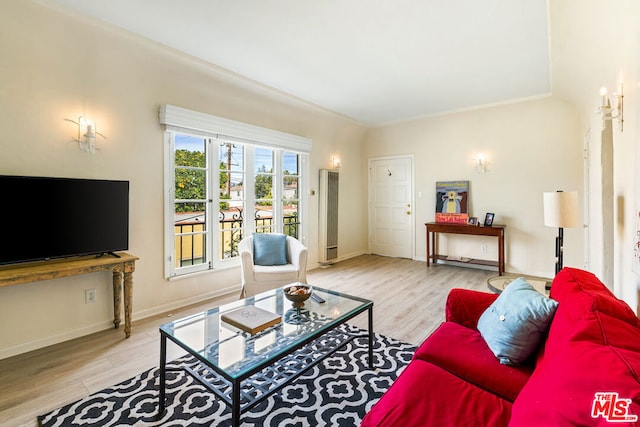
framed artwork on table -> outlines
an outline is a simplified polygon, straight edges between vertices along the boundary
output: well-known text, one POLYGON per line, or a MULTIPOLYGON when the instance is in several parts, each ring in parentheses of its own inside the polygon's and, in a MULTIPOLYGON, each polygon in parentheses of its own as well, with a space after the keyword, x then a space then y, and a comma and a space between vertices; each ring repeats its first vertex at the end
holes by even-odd
POLYGON ((441 223, 464 224, 468 224, 469 181, 460 180, 460 181, 436 181, 435 221, 441 223))
POLYGON ((477 226, 478 224, 478 218, 476 217, 469 217, 468 220, 468 224, 471 225, 477 226))
POLYGON ((485 226, 491 227, 493 224, 495 214, 493 213, 487 213, 485 217, 484 223, 484 227, 485 226))

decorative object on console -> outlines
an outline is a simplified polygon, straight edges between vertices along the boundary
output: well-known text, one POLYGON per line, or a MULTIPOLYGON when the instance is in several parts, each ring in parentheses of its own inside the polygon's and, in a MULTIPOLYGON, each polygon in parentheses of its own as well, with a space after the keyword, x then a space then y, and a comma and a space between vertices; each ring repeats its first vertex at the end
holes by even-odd
POLYGON ((484 222, 484 226, 486 226, 490 227, 493 225, 495 214, 493 213, 486 213, 485 219, 484 222))
POLYGON ((567 192, 558 191, 554 192, 546 192, 543 194, 544 208, 544 225, 551 227, 558 227, 558 235, 556 239, 556 258, 555 275, 563 268, 563 228, 570 227, 576 227, 579 225, 578 204, 578 197, 577 192, 573 191, 567 192))
POLYGON ((77 133, 77 137, 72 139, 78 143, 78 145, 81 150, 89 152, 90 154, 94 154, 97 148, 95 145, 96 139, 96 135, 98 135, 105 139, 107 139, 105 135, 97 132, 95 123, 90 119, 80 116, 77 121, 66 119, 64 120, 76 124, 78 128, 77 133))
POLYGON ((479 225, 477 217, 469 217, 468 219, 468 223, 469 225, 473 225, 475 226, 479 225))
POLYGON ((612 95, 615 97, 615 107, 612 108, 608 94, 607 88, 603 86, 600 90, 600 95, 602 98, 602 103, 597 112, 602 115, 602 130, 606 129, 606 122, 611 120, 617 117, 621 133, 623 132, 624 120, 624 104, 623 83, 620 83, 619 92, 612 95))
POLYGON ((435 221, 439 222, 461 224, 467 224, 468 220, 469 181, 441 181, 436 183, 436 204, 435 221))

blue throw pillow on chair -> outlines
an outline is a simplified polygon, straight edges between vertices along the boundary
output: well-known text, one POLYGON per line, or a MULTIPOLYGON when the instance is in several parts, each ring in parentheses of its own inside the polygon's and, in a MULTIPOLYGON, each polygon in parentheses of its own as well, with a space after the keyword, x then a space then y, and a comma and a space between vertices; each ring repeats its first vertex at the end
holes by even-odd
POLYGON ((286 234, 276 234, 258 233, 253 235, 253 245, 254 265, 269 266, 286 265, 287 261, 286 234))

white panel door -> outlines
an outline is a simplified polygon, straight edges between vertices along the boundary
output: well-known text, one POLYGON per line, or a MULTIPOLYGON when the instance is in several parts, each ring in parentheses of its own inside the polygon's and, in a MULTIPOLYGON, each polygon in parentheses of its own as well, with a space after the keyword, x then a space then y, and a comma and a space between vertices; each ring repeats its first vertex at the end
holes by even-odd
POLYGON ((414 236, 413 226, 414 222, 413 198, 413 157, 391 157, 387 158, 369 159, 369 247, 371 253, 385 256, 407 258, 413 258, 414 236))

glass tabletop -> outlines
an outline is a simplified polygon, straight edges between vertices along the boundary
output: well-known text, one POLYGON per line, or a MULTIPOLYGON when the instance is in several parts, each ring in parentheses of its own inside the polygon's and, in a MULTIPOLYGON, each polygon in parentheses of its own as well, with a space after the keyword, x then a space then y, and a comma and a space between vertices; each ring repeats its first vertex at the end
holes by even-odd
POLYGON ((552 279, 526 275, 513 275, 509 274, 500 276, 490 277, 487 281, 489 287, 493 292, 500 293, 513 281, 519 278, 523 278, 539 292, 548 296, 549 294, 549 290, 552 279))
POLYGON ((324 299, 326 303, 319 303, 312 298, 307 299, 302 308, 294 308, 293 303, 286 298, 281 288, 270 291, 242 300, 161 325, 159 329, 173 340, 204 360, 212 367, 232 378, 241 378, 261 363, 275 359, 313 337, 328 331, 351 316, 373 305, 372 301, 329 290, 314 287, 313 291, 324 299), (245 332, 221 320, 221 315, 241 307, 251 305, 280 315, 282 319, 280 323, 255 334, 245 332))

